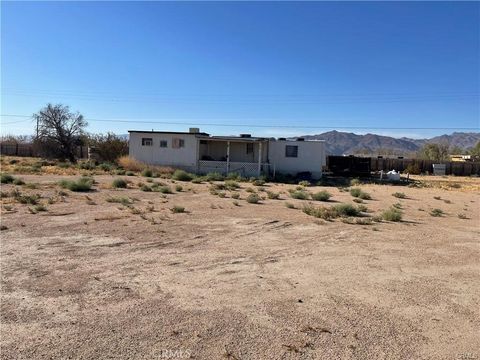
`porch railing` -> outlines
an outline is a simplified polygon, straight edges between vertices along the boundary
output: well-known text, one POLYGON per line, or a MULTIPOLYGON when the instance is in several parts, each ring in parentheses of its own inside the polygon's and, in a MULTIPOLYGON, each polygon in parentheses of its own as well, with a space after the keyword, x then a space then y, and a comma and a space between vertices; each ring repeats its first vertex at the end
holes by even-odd
POLYGON ((237 173, 242 176, 257 176, 263 174, 268 174, 270 164, 266 163, 260 163, 260 174, 258 173, 259 167, 257 162, 235 162, 231 161, 227 166, 227 161, 220 161, 198 160, 198 173, 218 172, 223 174, 230 173, 237 173))

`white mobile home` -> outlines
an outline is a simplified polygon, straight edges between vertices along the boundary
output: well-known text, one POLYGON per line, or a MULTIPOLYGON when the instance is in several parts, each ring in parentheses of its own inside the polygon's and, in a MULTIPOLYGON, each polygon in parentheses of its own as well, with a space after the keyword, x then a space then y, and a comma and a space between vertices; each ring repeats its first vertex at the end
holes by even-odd
POLYGON ((323 141, 306 141, 302 139, 292 140, 256 137, 246 134, 238 136, 211 136, 194 128, 187 132, 147 131, 129 131, 129 156, 148 164, 174 167, 197 173, 219 172, 224 173, 236 172, 243 176, 258 176, 264 174, 273 175, 277 173, 296 175, 300 173, 311 173, 313 178, 320 178, 322 174, 322 167, 326 165, 325 147, 323 141))

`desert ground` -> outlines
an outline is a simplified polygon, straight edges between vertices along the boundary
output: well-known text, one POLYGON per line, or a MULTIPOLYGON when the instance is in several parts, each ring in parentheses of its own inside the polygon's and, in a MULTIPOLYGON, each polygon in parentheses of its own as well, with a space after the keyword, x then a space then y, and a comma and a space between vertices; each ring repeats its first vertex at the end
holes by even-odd
POLYGON ((420 181, 427 180, 431 186, 414 187, 372 184, 356 185, 373 197, 361 203, 367 207, 362 219, 375 218, 373 222, 354 222, 340 218, 324 220, 302 212, 303 205, 326 206, 347 203, 357 206, 347 189, 329 186, 308 186, 304 190, 311 193, 326 189, 332 196, 329 202, 292 199, 288 191, 297 185, 268 183, 261 186, 239 181, 239 200, 232 199, 232 191, 226 190, 216 195, 208 191, 212 184, 146 178, 141 176, 93 175, 95 183, 91 192, 76 192, 61 188, 57 183, 63 179, 77 179, 79 175, 11 174, 25 180, 25 185, 2 184, 1 245, 1 359, 159 359, 164 358, 229 359, 480 359, 480 178, 456 178, 416 177, 420 181), (394 204, 403 213, 402 222, 381 220, 374 217, 394 204), (38 194, 42 208, 18 202, 11 194, 15 189, 22 194, 38 194), (158 181, 171 188, 173 193, 143 192, 138 183, 151 184, 158 181), (250 187, 263 198, 257 205, 245 202, 250 187), (112 180, 117 178, 129 180, 127 189, 111 188, 112 180), (279 199, 270 199, 263 195, 267 190, 281 194, 279 199), (407 198, 392 197, 394 192, 403 192, 407 198), (432 216, 432 209, 441 209, 442 213, 432 216), (171 211, 176 207, 184 207, 184 212, 171 211))

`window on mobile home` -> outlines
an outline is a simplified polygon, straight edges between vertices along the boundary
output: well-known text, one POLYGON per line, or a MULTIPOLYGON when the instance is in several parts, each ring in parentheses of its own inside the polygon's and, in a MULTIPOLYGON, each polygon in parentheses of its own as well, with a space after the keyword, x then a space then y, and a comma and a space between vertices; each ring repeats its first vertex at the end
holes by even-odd
POLYGON ((153 139, 151 138, 142 138, 142 146, 152 146, 153 144, 153 139))
POLYGON ((288 157, 294 157, 294 158, 298 157, 298 146, 290 145, 286 145, 285 152, 285 156, 288 157))

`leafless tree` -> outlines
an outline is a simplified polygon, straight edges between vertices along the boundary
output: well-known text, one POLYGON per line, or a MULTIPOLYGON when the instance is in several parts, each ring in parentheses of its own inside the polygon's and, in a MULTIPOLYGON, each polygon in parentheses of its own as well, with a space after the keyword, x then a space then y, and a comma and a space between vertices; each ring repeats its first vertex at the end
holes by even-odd
POLYGON ((75 147, 79 144, 80 138, 84 133, 84 129, 87 125, 86 121, 80 113, 71 113, 69 107, 61 104, 53 105, 48 103, 47 106, 32 116, 37 122, 37 133, 35 141, 49 153, 64 159, 68 159, 73 162, 75 161, 75 147))

